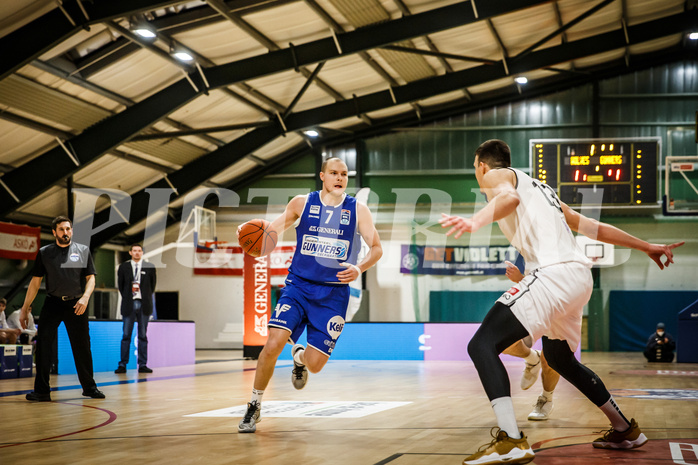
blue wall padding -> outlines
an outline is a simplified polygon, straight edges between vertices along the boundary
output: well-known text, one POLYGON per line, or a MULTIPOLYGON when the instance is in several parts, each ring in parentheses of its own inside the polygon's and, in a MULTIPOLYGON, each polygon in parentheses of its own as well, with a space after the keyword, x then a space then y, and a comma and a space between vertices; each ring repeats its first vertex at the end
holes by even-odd
MULTIPOLYGON (((424 360, 424 355, 420 348, 419 338, 425 333, 424 324, 418 323, 350 323, 346 324, 331 356, 331 360, 424 360)), ((287 344, 279 357, 279 360, 292 360, 291 346, 287 344)), ((307 340, 305 331, 297 343, 305 345, 307 340)))
POLYGON ((677 340, 677 362, 686 363, 698 363, 698 299, 679 313, 679 326, 677 340))
MULTIPOLYGON (((664 322, 666 326, 666 331, 676 338, 678 334, 678 316, 679 312, 698 299, 698 291, 611 291, 609 295, 609 326, 610 351, 643 351, 647 340, 654 331, 658 322, 664 322)), ((681 342, 677 340, 677 345, 681 342)))

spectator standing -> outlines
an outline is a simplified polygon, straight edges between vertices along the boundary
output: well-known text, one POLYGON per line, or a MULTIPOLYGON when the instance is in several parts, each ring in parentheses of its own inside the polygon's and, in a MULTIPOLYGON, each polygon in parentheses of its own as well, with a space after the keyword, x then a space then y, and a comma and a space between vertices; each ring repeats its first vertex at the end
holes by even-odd
POLYGON ((138 373, 150 373, 154 371, 147 366, 147 327, 150 317, 153 313, 153 296, 156 285, 156 269, 152 264, 143 260, 143 250, 141 245, 133 244, 128 252, 132 259, 120 264, 118 271, 118 287, 122 298, 121 307, 123 322, 123 334, 120 353, 120 361, 115 373, 119 374, 126 373, 126 367, 129 361, 132 331, 136 321, 138 328, 138 373))

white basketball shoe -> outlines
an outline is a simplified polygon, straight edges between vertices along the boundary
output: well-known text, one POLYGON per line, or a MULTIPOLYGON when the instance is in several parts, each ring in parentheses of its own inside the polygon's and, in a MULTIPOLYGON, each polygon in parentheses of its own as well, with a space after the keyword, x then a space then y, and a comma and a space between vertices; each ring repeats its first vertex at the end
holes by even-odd
POLYGON ((541 370, 542 365, 540 357, 540 351, 533 349, 531 350, 537 354, 538 362, 533 364, 526 363, 521 380, 520 385, 523 390, 529 389, 536 381, 541 370))

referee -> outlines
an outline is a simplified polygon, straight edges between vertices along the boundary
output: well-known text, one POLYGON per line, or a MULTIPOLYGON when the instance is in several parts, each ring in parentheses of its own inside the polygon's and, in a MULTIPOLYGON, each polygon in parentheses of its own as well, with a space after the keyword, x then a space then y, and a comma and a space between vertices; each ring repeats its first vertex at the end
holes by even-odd
POLYGON ((33 270, 33 277, 29 285, 20 315, 21 325, 26 328, 30 307, 37 294, 44 276, 46 276, 46 290, 47 294, 40 316, 37 338, 36 363, 36 374, 34 391, 26 395, 26 400, 38 402, 51 402, 49 382, 53 347, 57 337, 57 330, 62 321, 65 325, 70 341, 79 380, 83 389, 82 396, 101 399, 106 397, 98 388, 94 380, 88 321, 88 316, 85 312, 91 295, 95 286, 95 268, 88 246, 72 242, 72 221, 64 216, 58 216, 52 222, 52 232, 56 240, 55 244, 42 247, 37 254, 33 270))

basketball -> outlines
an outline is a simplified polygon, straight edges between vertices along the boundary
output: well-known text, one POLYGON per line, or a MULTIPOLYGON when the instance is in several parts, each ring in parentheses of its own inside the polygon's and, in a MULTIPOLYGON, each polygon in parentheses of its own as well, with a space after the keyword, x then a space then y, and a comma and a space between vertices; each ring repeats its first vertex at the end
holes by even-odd
POLYGON ((261 219, 254 219, 240 226, 238 241, 244 252, 254 257, 258 257, 268 255, 275 248, 278 238, 277 232, 271 228, 271 222, 261 219))

